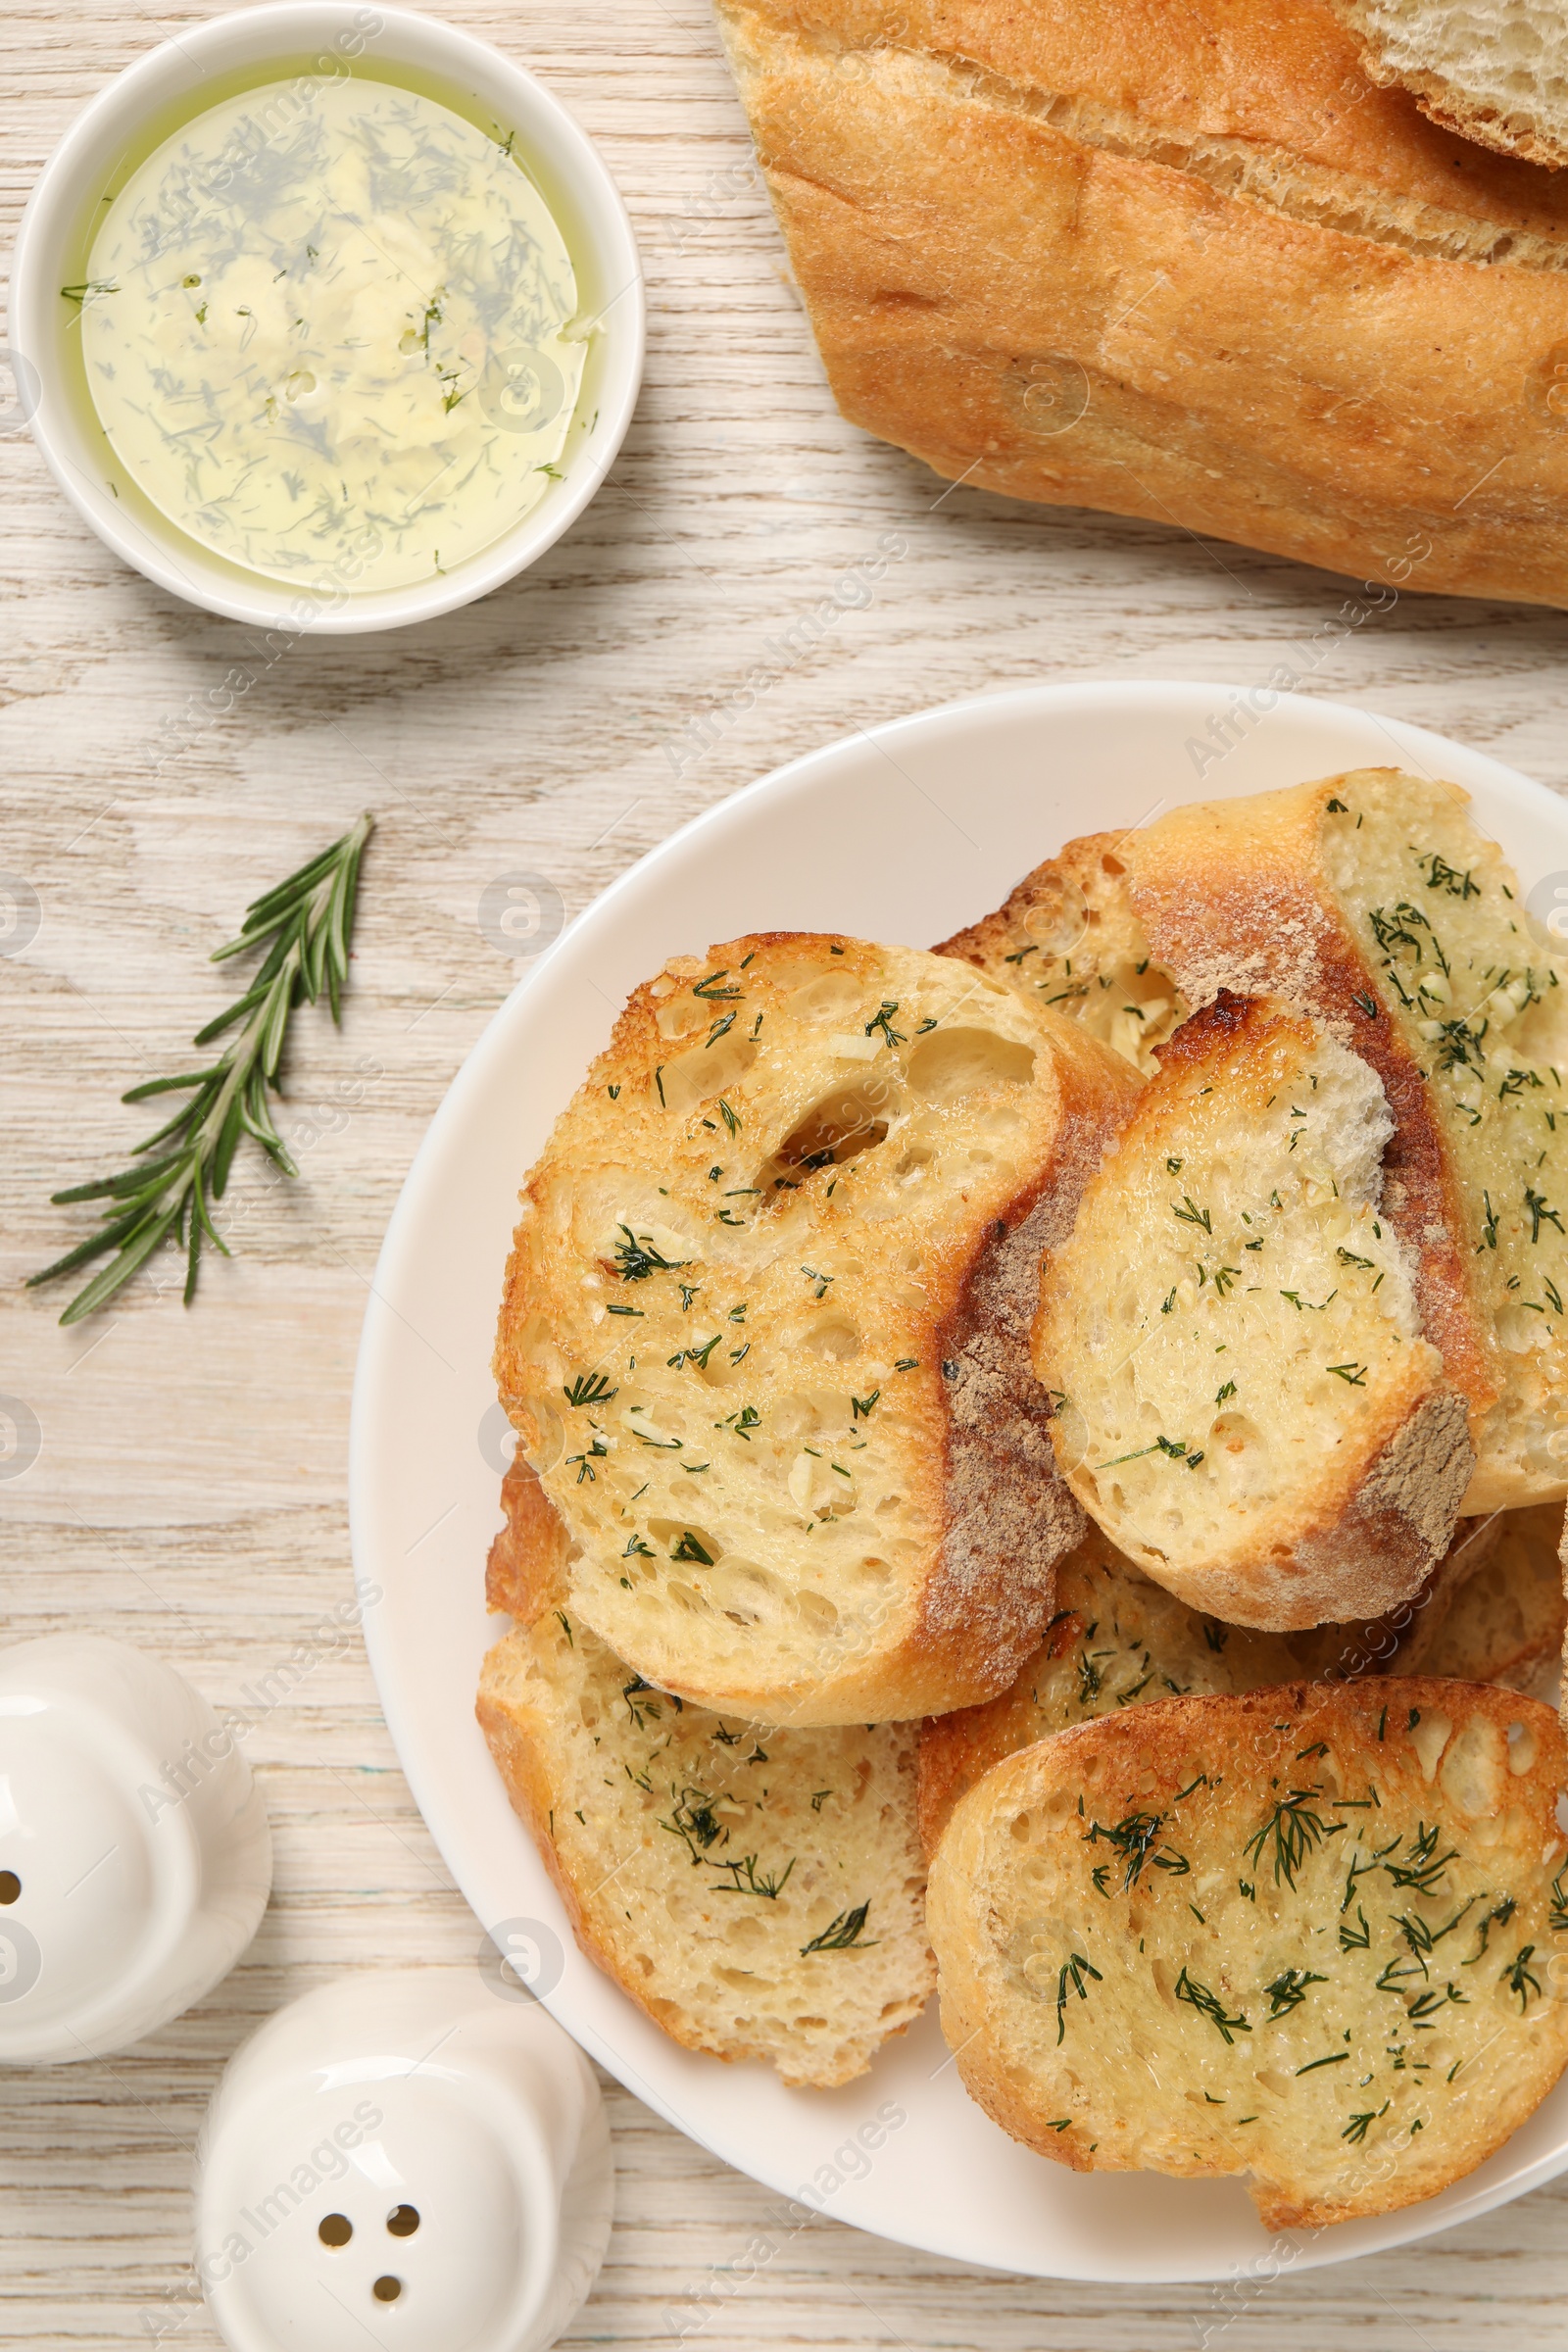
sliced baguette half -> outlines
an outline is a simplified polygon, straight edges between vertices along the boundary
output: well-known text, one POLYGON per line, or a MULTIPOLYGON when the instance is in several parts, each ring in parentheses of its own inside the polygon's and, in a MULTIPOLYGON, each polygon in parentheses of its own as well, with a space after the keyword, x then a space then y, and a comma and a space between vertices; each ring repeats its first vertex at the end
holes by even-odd
POLYGON ((653 1683, 736 1716, 806 1725, 908 1718, 987 1696, 1009 1682, 1051 1613, 1054 1563, 1083 1530, 1080 1511, 1054 1470, 1047 1396, 1029 1370, 1028 1340, 1042 1250, 1068 1231, 1079 1194, 1140 1084, 1126 1062, 1082 1029, 953 958, 836 937, 772 933, 675 959, 633 997, 526 1183, 502 1309, 495 1372, 523 1446, 572 1538, 571 1609, 653 1683))
POLYGON ((1031 999, 1074 1019, 1148 1076, 1155 1069, 1154 1050, 1179 1024, 1188 1010, 1169 976, 1152 958, 1128 894, 1123 834, 1102 834, 1068 842, 1058 854, 1033 869, 996 911, 939 945, 935 953, 961 958, 1031 999))
POLYGON ((1072 1237, 1047 1255, 1032 1348, 1037 1376, 1059 1398, 1054 1431, 1059 1464, 1081 1502, 1118 1547, 1192 1607, 1242 1625, 1283 1631, 1373 1616, 1416 1592, 1447 1547, 1471 1466, 1465 1400, 1446 1384, 1441 1356, 1422 1335, 1407 1252, 1380 1216, 1381 1152, 1393 1126, 1376 1074, 1316 1021, 1272 1003, 1225 996, 1184 1024, 1083 1197, 1072 1237))
POLYGON ((1386 1158, 1385 1214, 1414 1256, 1422 1327, 1444 1356, 1450 1384, 1469 1396, 1478 1464, 1464 1509, 1472 1515, 1564 1497, 1568 1484, 1562 1406, 1568 1376, 1568 960, 1527 912, 1520 884, 1499 848, 1477 830, 1460 788, 1389 768, 1359 770, 1284 792, 1178 808, 1127 842, 1133 900, 1152 947, 1196 1004, 1225 989, 1271 992, 1322 1019, 1379 1074, 1395 1124, 1386 1158))
POLYGON ((1191 1609, 1144 1574, 1094 1526, 1057 1570, 1056 1610, 1043 1645, 1024 1664, 1010 1690, 985 1704, 930 1719, 920 1728, 919 1809, 922 1846, 932 1853, 957 1800, 1004 1757, 1071 1726, 1175 1695, 1232 1693, 1298 1678, 1301 1670, 1283 1639, 1228 1624, 1191 1609))
POLYGON ((1015 2138, 1074 2170, 1150 2170, 1177 2176, 1242 2175, 1267 2228, 1314 2227, 1415 2204, 1473 2171, 1537 2107, 1568 2062, 1568 1917, 1556 1801, 1568 1765, 1562 1729, 1551 1710, 1516 1693, 1421 1678, 1167 1700, 1067 1731, 1003 1761, 956 1806, 931 1865, 927 1918, 938 1960, 943 2028, 971 2095, 1015 2138))
POLYGON ((483 1661, 477 1716, 512 1799, 563 1894, 580 1946, 682 2045, 727 2059, 764 2058, 790 2084, 830 2087, 863 2073, 879 2045, 920 2014, 935 1979, 922 1920, 923 1870, 916 1834, 914 1726, 771 1732, 692 1707, 645 1683, 557 1599, 567 1544, 550 1528, 554 1513, 531 1471, 519 1464, 507 1481, 508 1525, 491 1555, 490 1599, 520 1619, 483 1661))
POLYGON ((1405 88, 1431 122, 1493 150, 1557 169, 1568 163, 1568 20, 1557 0, 1330 0, 1331 8, 1360 40, 1362 67, 1374 82, 1405 88))

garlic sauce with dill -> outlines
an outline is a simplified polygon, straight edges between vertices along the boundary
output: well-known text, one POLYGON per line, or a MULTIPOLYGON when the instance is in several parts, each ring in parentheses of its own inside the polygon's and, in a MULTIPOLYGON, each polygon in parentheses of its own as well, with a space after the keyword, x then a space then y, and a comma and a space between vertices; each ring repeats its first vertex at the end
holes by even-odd
POLYGON ((157 509, 202 545, 254 572, 308 584, 347 568, 360 592, 405 586, 449 571, 510 530, 547 492, 571 422, 586 355, 571 259, 548 205, 511 149, 434 100, 400 86, 346 75, 318 85, 305 104, 280 82, 218 104, 164 142, 116 195, 92 243, 85 287, 62 291, 80 303, 83 358, 94 407, 118 458, 157 509))

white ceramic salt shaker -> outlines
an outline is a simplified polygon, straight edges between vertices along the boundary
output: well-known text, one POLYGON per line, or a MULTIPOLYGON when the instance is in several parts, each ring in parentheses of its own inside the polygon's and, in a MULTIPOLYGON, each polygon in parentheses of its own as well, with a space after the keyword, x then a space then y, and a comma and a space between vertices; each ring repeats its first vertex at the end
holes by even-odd
POLYGON ((411 2352, 546 2352, 585 2301, 604 2257, 613 2207, 613 2174, 608 2130, 591 2068, 567 2035, 514 1983, 508 1998, 474 1969, 361 1973, 309 1993, 268 2021, 234 2056, 217 2089, 198 2142, 196 2266, 212 2316, 230 2352, 362 2352, 372 2342, 411 2352))
POLYGON ((127 1645, 99 1637, 69 1635, 24 1642, 0 1652, 0 2063, 31 2065, 97 2058, 136 2041, 201 1999, 233 1966, 256 1932, 270 1889, 271 1846, 265 1807, 231 1733, 195 1690, 172 1668, 127 1645))

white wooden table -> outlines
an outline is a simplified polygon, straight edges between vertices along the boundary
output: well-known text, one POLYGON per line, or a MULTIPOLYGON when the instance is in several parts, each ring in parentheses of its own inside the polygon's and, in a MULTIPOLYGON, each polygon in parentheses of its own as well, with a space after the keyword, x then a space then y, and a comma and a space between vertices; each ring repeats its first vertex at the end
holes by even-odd
MULTIPOLYGON (((827 397, 704 0, 427 1, 537 70, 598 139, 631 205, 649 272, 653 337, 642 408, 612 478, 576 531, 530 573, 476 608, 388 638, 301 645, 266 667, 236 626, 184 608, 117 564, 67 509, 24 435, 0 440, 0 868, 32 883, 43 924, 24 954, 0 957, 0 1385, 37 1414, 42 1449, 24 1475, 0 1480, 0 1581, 7 1637, 87 1626, 141 1643, 184 1669, 220 1707, 282 1656, 348 1589, 344 1456, 353 1352, 378 1241, 425 1121, 514 972, 480 935, 475 908, 487 881, 520 867, 551 878, 572 912, 677 823, 753 776, 855 724, 1024 678, 1162 675, 1252 681, 1340 610, 1341 586, 1319 574, 1137 522, 1031 511, 943 484, 842 423, 827 397), (79 1229, 46 1195, 115 1164, 142 1125, 117 1099, 138 1077, 174 1068, 228 984, 204 962, 246 903, 368 805, 381 819, 366 867, 357 963, 343 1033, 305 1018, 287 1091, 302 1183, 265 1194, 240 1178, 244 1254, 206 1267, 195 1312, 144 1282, 87 1327, 56 1328, 62 1298, 19 1286, 79 1229), (752 707, 692 732, 886 531, 906 543, 866 608, 846 614, 752 707), (236 665, 255 679, 224 712, 207 699, 236 665)), ((251 1953, 193 2015, 115 2062, 0 2078, 0 2339, 35 2346, 217 2345, 188 2273, 190 2142, 220 2066, 252 2024, 294 1994, 356 1966, 469 1961, 477 1935, 399 1775, 362 1651, 348 1643, 259 1723, 248 1743, 276 1828, 277 1891, 251 1953)), ((948 2345, 979 2352, 1165 2352, 1165 2347, 1568 2349, 1568 2180, 1489 2218, 1401 2253, 1273 2284, 1240 2308, 1215 2288, 1120 2292, 979 2275, 820 2223, 796 2235, 690 2339, 709 2347, 948 2345)), ((1453 732, 1561 788, 1568 784, 1568 618, 1405 597, 1307 661, 1309 688, 1453 732)), ((775 2203, 609 2087, 620 2173, 619 2222, 601 2282, 569 2343, 670 2344, 693 2288, 741 2259, 775 2203)), ((137 0, 12 0, 0 68, 0 201, 9 222, 72 113, 153 40, 217 10, 186 0, 156 17, 137 0)))

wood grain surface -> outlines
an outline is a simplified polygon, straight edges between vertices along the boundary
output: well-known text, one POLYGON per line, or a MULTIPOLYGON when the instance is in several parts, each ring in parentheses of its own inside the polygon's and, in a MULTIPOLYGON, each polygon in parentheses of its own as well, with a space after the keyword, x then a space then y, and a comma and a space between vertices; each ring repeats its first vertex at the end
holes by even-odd
MULTIPOLYGON (((0 1462, 0 1586, 7 1637, 89 1627, 140 1643, 183 1670, 220 1707, 286 1652, 349 1589, 344 1458, 354 1348, 380 1237, 426 1120, 517 969, 485 940, 476 911, 487 883, 518 870, 544 877, 571 913, 676 824, 772 765, 847 730, 960 694, 1031 679, 1150 676, 1260 680, 1285 654, 1314 691, 1452 732, 1562 789, 1568 782, 1568 619, 1405 594, 1346 624, 1343 582, 1152 524, 1029 510, 945 484, 841 422, 830 404, 702 0, 429 4, 536 69, 599 141, 630 203, 649 274, 652 350, 630 441, 588 515, 534 570, 471 610, 385 638, 302 643, 268 664, 238 626, 186 608, 123 568, 74 516, 16 419, 1 442, 0 868, 37 893, 37 934, 0 960, 0 1389, 37 1416, 37 1458, 0 1462), (84 1228, 46 1195, 115 1165, 143 1123, 117 1101, 126 1084, 176 1067, 229 984, 204 961, 244 906, 368 805, 378 812, 345 1025, 302 1018, 283 1120, 304 1171, 297 1186, 235 1182, 236 1259, 208 1264, 189 1314, 168 1268, 84 1328, 57 1328, 63 1297, 23 1291, 22 1279, 84 1228), (891 530, 906 553, 746 709, 730 700, 778 640, 891 530)), ((277 1836, 276 1892, 254 1947, 228 1982, 193 2013, 120 2059, 0 2078, 0 2339, 38 2348, 216 2343, 188 2272, 191 2141, 221 2063, 258 2018, 343 1970, 472 1959, 477 1932, 403 1785, 357 1641, 327 1657, 249 1738, 277 1836)), ((1227 2352, 1419 2345, 1436 2352, 1568 2346, 1568 2180, 1410 2250, 1232 2295, 1222 2288, 1122 2291, 983 2276, 818 2222, 758 2259, 776 2200, 683 2140, 612 2083, 620 2217, 601 2283, 567 2342, 666 2345, 704 2300, 703 2346, 971 2347, 971 2352, 1148 2352, 1223 2342, 1227 2352)), ((0 67, 0 202, 11 225, 43 160, 81 103, 156 39, 218 11, 117 0, 11 0, 0 67)))

